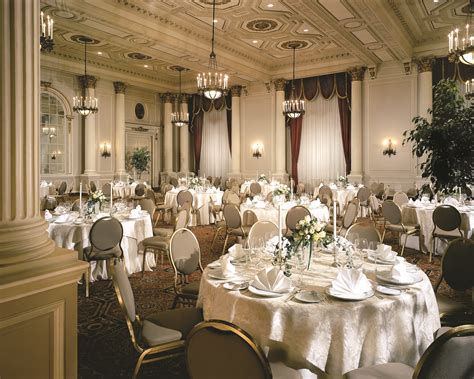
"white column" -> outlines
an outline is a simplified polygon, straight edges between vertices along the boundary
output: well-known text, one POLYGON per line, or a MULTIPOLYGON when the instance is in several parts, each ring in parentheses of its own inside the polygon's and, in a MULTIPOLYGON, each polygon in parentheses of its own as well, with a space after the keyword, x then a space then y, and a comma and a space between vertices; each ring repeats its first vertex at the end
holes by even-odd
MULTIPOLYGON (((182 172, 189 172, 189 129, 188 124, 179 128, 180 138, 180 161, 179 170, 182 172)), ((188 104, 189 96, 185 94, 182 95, 183 102, 181 105, 181 110, 184 114, 188 112, 188 104)), ((191 120, 191 116, 190 114, 189 120, 191 120)))
POLYGON ((353 67, 348 70, 352 78, 351 91, 351 169, 349 177, 349 180, 358 183, 362 183, 363 179, 363 150, 362 127, 363 129, 362 120, 362 81, 366 67, 353 67))
POLYGON ((241 177, 241 133, 240 110, 240 98, 241 94, 242 86, 236 85, 231 87, 232 105, 232 127, 231 144, 232 148, 231 157, 231 177, 241 177))
POLYGON ((173 172, 173 133, 171 119, 172 107, 174 100, 174 94, 166 93, 161 95, 162 102, 164 103, 164 120, 163 118, 164 128, 163 148, 164 154, 164 164, 163 171, 167 173, 173 172))
POLYGON ((286 170, 286 150, 285 117, 283 114, 283 103, 285 99, 285 93, 284 93, 286 81, 285 79, 277 79, 274 83, 276 92, 275 121, 275 173, 271 174, 281 180, 286 180, 287 175, 286 170))
POLYGON ((3 29, 0 35, 0 71, 2 91, 0 91, 0 200, 0 265, 8 265, 48 255, 54 251, 55 245, 48 237, 46 221, 40 216, 39 173, 39 134, 40 130, 39 119, 39 87, 40 83, 39 66, 39 1, 4 1, 0 5, 0 21, 3 29))
MULTIPOLYGON (((97 175, 97 150, 98 146, 97 142, 95 120, 95 115, 92 113, 86 117, 84 122, 85 134, 85 158, 84 175, 91 176, 97 175)), ((79 81, 83 88, 85 96, 95 97, 95 93, 96 77, 88 75, 86 76, 80 76, 79 81)))
POLYGON ((126 175, 125 164, 125 95, 126 85, 122 82, 114 82, 115 96, 115 150, 113 146, 115 153, 115 174, 119 177, 126 175))

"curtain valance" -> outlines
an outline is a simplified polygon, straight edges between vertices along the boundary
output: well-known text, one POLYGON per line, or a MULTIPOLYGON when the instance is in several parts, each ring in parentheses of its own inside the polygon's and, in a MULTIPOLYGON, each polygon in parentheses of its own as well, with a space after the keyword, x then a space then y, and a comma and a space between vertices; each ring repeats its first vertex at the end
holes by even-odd
POLYGON ((213 101, 210 100, 198 94, 192 94, 192 116, 194 117, 202 111, 205 112, 209 112, 213 110, 213 109, 220 110, 224 109, 228 110, 232 110, 232 97, 229 91, 229 94, 213 101))
MULTIPOLYGON (((350 99, 351 81, 350 75, 344 71, 340 73, 323 75, 319 76, 299 79, 295 79, 295 93, 298 98, 310 101, 315 99, 320 95, 325 99, 330 99, 334 96, 336 96, 340 99, 350 99)), ((288 99, 291 92, 291 81, 287 81, 285 88, 285 98, 288 99)))

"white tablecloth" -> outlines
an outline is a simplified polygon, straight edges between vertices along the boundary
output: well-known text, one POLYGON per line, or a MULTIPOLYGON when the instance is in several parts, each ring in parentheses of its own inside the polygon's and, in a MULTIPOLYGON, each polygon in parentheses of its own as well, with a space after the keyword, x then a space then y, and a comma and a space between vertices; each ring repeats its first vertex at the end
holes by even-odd
MULTIPOLYGON (((357 196, 357 191, 358 193, 359 188, 350 187, 348 188, 341 188, 331 187, 331 189, 333 193, 333 197, 335 196, 338 203, 341 207, 342 210, 346 205, 348 203, 355 197, 357 196)), ((315 198, 319 193, 319 191, 320 187, 315 187, 313 195, 315 198)))
MULTIPOLYGON (((253 211, 256 215, 259 221, 269 221, 273 222, 278 226, 278 209, 271 205, 268 205, 267 208, 257 208, 252 205, 250 205, 243 203, 240 208, 242 214, 247 210, 253 211)), ((329 210, 324 204, 319 207, 315 207, 307 208, 311 211, 312 216, 323 222, 329 222, 329 210)), ((286 206, 282 206, 281 213, 282 221, 284 224, 286 217, 287 213, 291 207, 286 206)))
MULTIPOLYGON (((420 227, 421 239, 421 251, 428 252, 432 251, 432 235, 434 227, 432 216, 435 208, 434 205, 430 205, 421 207, 415 207, 407 205, 402 205, 402 219, 404 223, 413 224, 419 223, 420 227)), ((465 237, 470 238, 474 228, 474 209, 465 207, 458 208, 461 215, 461 229, 463 232, 465 237)), ((410 236, 407 242, 407 246, 419 250, 419 246, 418 237, 410 236)), ((446 245, 437 239, 436 251, 440 254, 444 249, 446 245)), ((446 232, 447 234, 460 235, 455 230, 453 233, 446 232)))
MULTIPOLYGON (((127 219, 121 220, 123 231, 123 236, 121 244, 124 254, 124 261, 127 273, 131 274, 135 272, 140 272, 142 268, 143 256, 139 256, 137 247, 139 242, 146 238, 153 236, 152 224, 149 216, 145 216, 138 219, 127 219)), ((58 245, 56 246, 78 251, 82 255, 82 249, 90 245, 89 238, 89 233, 93 223, 84 223, 80 225, 70 223, 58 224, 53 222, 48 225, 48 232, 51 239, 58 245)), ((91 281, 99 279, 105 279, 109 278, 107 271, 105 262, 92 262, 91 267, 91 281)), ((156 266, 154 254, 147 254, 145 269, 151 272, 151 268, 156 266)))
MULTIPOLYGON (((277 183, 272 184, 264 182, 258 182, 260 185, 262 190, 261 192, 265 197, 271 192, 272 192, 279 187, 279 184, 277 183)), ((248 182, 244 182, 241 186, 240 191, 242 193, 246 193, 248 190, 250 193, 250 186, 252 182, 248 182)))
MULTIPOLYGON (((204 225, 208 225, 211 223, 215 222, 215 221, 209 209, 209 205, 212 197, 215 204, 222 204, 223 191, 218 190, 214 192, 198 192, 192 189, 188 191, 190 191, 193 195, 193 208, 198 210, 199 216, 195 215, 192 215, 189 226, 204 225)), ((179 188, 168 191, 165 196, 165 204, 172 206, 175 213, 177 208, 177 197, 178 193, 182 190, 187 190, 184 188, 179 188)))
MULTIPOLYGON (((134 182, 130 184, 114 184, 113 189, 113 196, 115 197, 128 198, 135 195, 135 189, 138 183, 134 182)), ((151 186, 145 183, 144 183, 147 189, 151 188, 151 186)))
MULTIPOLYGON (((440 326, 438 308, 433 290, 429 280, 424 273, 422 282, 411 286, 409 291, 395 297, 384 296, 383 300, 374 296, 363 301, 341 301, 330 297, 328 302, 313 304, 306 304, 291 300, 285 303, 286 296, 279 298, 263 298, 248 292, 228 291, 220 283, 209 278, 207 268, 201 281, 198 306, 203 308, 205 320, 220 319, 234 323, 251 334, 262 347, 269 349, 269 353, 280 355, 286 363, 298 368, 308 367, 308 363, 316 366, 330 374, 338 375, 359 367, 389 362, 402 362, 414 367, 424 351, 433 340, 433 334, 440 326)), ((313 260, 311 270, 304 275, 304 288, 322 292, 337 275, 337 269, 330 264, 334 261, 332 255, 323 255, 313 260)), ((374 265, 368 263, 363 267, 369 279, 374 279, 374 265)), ((247 274, 247 278, 253 277, 253 273, 247 274)))

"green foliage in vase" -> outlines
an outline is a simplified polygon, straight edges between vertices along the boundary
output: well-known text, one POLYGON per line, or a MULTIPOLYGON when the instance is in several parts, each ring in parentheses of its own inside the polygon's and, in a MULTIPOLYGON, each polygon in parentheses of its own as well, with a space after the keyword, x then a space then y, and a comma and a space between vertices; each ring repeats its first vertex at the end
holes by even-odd
POLYGON ((454 187, 465 188, 468 184, 473 182, 473 170, 474 120, 474 107, 467 104, 461 95, 454 80, 442 80, 434 86, 433 107, 427 111, 433 116, 431 122, 420 116, 414 117, 412 121, 415 125, 414 129, 405 131, 403 144, 412 143, 412 153, 420 158, 426 155, 426 160, 419 165, 422 171, 422 177, 429 178, 433 184, 435 191, 441 190, 452 191, 454 187))
POLYGON ((129 159, 130 165, 135 170, 137 174, 140 180, 142 172, 149 172, 149 168, 151 160, 151 152, 145 147, 140 148, 136 148, 131 154, 129 159))

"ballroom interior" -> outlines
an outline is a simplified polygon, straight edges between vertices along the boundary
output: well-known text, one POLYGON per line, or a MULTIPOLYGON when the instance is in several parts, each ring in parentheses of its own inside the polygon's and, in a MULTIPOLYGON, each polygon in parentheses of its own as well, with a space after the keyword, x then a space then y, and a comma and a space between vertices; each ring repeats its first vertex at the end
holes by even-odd
POLYGON ((474 0, 1 0, 0 192, 0 378, 392 378, 468 378, 474 375, 474 340, 474 201, 473 197, 474 0))

